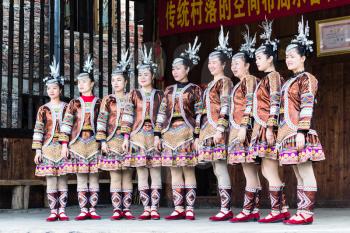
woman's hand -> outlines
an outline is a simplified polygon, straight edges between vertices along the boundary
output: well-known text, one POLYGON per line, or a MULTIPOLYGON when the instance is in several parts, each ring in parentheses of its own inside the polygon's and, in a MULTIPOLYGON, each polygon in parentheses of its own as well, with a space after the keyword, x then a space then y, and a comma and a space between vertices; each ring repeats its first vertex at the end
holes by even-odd
POLYGON ((305 135, 302 133, 297 133, 296 140, 296 142, 297 150, 300 151, 303 149, 304 149, 305 145, 305 135))
POLYGON ((154 146, 156 150, 156 151, 160 152, 162 150, 161 141, 159 137, 160 136, 155 136, 154 139, 154 146))
POLYGON ((37 165, 42 162, 42 151, 40 150, 36 150, 36 154, 34 160, 35 164, 37 165))
POLYGON ((266 131, 266 136, 267 142, 270 147, 274 145, 275 141, 272 128, 268 127, 266 131))
POLYGON ((238 136, 237 134, 238 140, 241 142, 239 143, 244 143, 246 137, 247 129, 246 127, 240 127, 239 131, 238 132, 238 136))
POLYGON ((108 144, 105 142, 107 141, 103 141, 101 144, 101 149, 104 154, 109 154, 110 152, 108 144))
POLYGON ((217 131, 214 136, 214 144, 218 144, 221 140, 222 142, 223 137, 223 133, 221 131, 217 131))
POLYGON ((129 149, 129 139, 128 138, 124 138, 124 141, 122 145, 122 150, 123 148, 124 153, 128 153, 129 149))
POLYGON ((64 158, 69 159, 69 153, 68 146, 65 142, 63 145, 62 143, 61 156, 64 158))
POLYGON ((195 138, 194 142, 193 143, 193 150, 197 153, 199 153, 199 138, 195 138))

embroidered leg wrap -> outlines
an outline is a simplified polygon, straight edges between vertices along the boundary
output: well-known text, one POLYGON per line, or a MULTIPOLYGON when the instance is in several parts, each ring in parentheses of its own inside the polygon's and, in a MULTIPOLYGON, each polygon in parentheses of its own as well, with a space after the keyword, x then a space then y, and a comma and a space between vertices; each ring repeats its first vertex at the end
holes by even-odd
POLYGON ((186 210, 191 210, 193 211, 196 198, 196 185, 191 186, 187 186, 186 184, 185 188, 186 194, 186 210))
POLYGON ((58 198, 59 202, 59 213, 63 213, 65 212, 66 204, 67 206, 68 196, 68 191, 66 190, 61 190, 58 192, 59 196, 58 198))
POLYGON ((151 210, 158 210, 159 206, 160 198, 161 197, 160 194, 160 189, 152 189, 151 192, 151 201, 152 199, 151 204, 152 202, 151 206, 151 210))
POLYGON ((126 210, 130 210, 130 207, 132 203, 132 190, 123 190, 123 209, 126 210))
POLYGON ((110 191, 111 195, 111 199, 113 207, 113 209, 114 211, 119 210, 123 209, 122 208, 122 193, 121 189, 111 189, 110 191))
POLYGON ((312 215, 314 214, 313 210, 314 210, 315 203, 317 190, 317 187, 305 187, 304 185, 304 192, 303 196, 304 198, 302 206, 302 212, 307 214, 312 215))
POLYGON ((231 187, 221 188, 219 186, 219 192, 221 203, 221 211, 230 211, 231 209, 231 187))
POLYGON ((88 206, 88 200, 87 193, 88 193, 86 189, 86 191, 78 190, 78 198, 79 206, 81 210, 81 212, 83 212, 87 213, 88 211, 87 204, 88 206))

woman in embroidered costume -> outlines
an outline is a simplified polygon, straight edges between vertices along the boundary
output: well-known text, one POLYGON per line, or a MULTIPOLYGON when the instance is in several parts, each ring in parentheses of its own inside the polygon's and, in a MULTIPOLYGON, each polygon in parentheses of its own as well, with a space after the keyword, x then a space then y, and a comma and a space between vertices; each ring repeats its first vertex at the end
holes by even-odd
POLYGON ((202 163, 208 162, 212 162, 214 172, 218 180, 218 186, 221 202, 221 209, 219 213, 210 217, 210 220, 215 221, 222 221, 227 220, 233 216, 231 209, 231 184, 226 162, 227 154, 226 142, 229 114, 229 102, 232 86, 232 81, 224 75, 224 68, 228 59, 232 57, 232 49, 227 47, 228 45, 228 32, 225 37, 222 26, 219 36, 219 46, 215 48, 214 52, 210 53, 209 58, 208 67, 211 74, 214 78, 209 84, 203 94, 203 115, 201 118, 201 127, 199 139, 199 150, 198 161, 202 163))
POLYGON ((297 209, 297 213, 284 222, 288 224, 309 224, 313 222, 313 212, 317 189, 317 185, 313 169, 312 162, 324 160, 325 155, 320 142, 316 131, 312 129, 311 122, 313 115, 313 111, 318 85, 317 79, 311 74, 304 71, 304 65, 307 55, 313 51, 312 47, 313 41, 308 39, 309 33, 309 29, 308 22, 304 25, 303 17, 298 26, 298 35, 286 49, 286 60, 287 68, 295 74, 282 86, 282 97, 277 140, 277 144, 279 148, 279 160, 281 165, 293 165, 293 169, 297 179, 297 194, 298 200, 297 209))
POLYGON ((169 220, 183 219, 194 220, 195 216, 193 210, 196 197, 196 187, 195 166, 197 163, 197 150, 200 126, 200 120, 202 108, 201 94, 201 88, 194 84, 188 82, 188 74, 191 68, 198 63, 200 58, 197 54, 201 45, 197 45, 198 38, 197 36, 193 45, 189 44, 189 48, 172 62, 172 73, 176 83, 166 88, 157 118, 155 133, 155 148, 160 151, 162 147, 162 165, 170 167, 172 180, 173 198, 175 209, 171 215, 164 217, 169 220), (162 138, 162 146, 161 145, 160 138, 162 138))
POLYGON ((140 194, 140 198, 144 207, 144 213, 138 218, 142 220, 157 219, 161 218, 158 212, 160 197, 160 191, 162 187, 161 180, 161 156, 159 152, 154 149, 154 130, 156 118, 163 95, 162 91, 153 88, 152 82, 155 77, 157 70, 157 66, 152 60, 152 49, 148 55, 146 46, 144 46, 144 50, 142 50, 143 60, 138 66, 138 82, 141 88, 130 92, 128 100, 125 106, 122 118, 122 126, 121 131, 124 135, 123 150, 128 153, 124 158, 124 167, 137 167, 138 182, 138 186, 140 194), (151 188, 148 182, 149 176, 151 177, 151 188))
POLYGON ((230 129, 228 144, 228 158, 227 162, 232 165, 237 164, 242 164, 243 170, 246 180, 243 211, 229 221, 233 222, 245 221, 249 219, 258 219, 259 215, 258 211, 259 205, 260 183, 257 171, 256 165, 247 163, 248 149, 252 131, 252 115, 253 95, 257 82, 257 78, 249 74, 249 68, 254 60, 254 56, 256 37, 250 37, 248 25, 247 27, 247 32, 243 33, 245 43, 241 45, 240 51, 233 56, 231 65, 231 69, 235 77, 239 78, 240 81, 236 84, 232 91, 231 100, 230 129))
POLYGON ((130 72, 130 58, 127 51, 126 53, 122 55, 121 60, 112 74, 111 83, 114 93, 103 98, 97 122, 97 130, 96 139, 101 142, 102 155, 99 160, 98 165, 99 169, 109 171, 111 179, 110 190, 112 204, 114 208, 113 213, 112 220, 118 220, 124 217, 126 219, 132 219, 136 218, 130 213, 130 208, 132 201, 132 192, 133 188, 132 179, 133 170, 129 168, 125 168, 123 165, 124 154, 122 146, 124 139, 123 135, 121 133, 121 119, 125 103, 127 99, 127 95, 125 89, 130 72))
MULTIPOLYGON (((290 217, 285 201, 285 195, 282 193, 283 185, 278 173, 278 161, 277 150, 275 146, 275 141, 277 134, 277 120, 279 112, 280 98, 280 91, 283 80, 279 74, 275 69, 274 63, 277 55, 277 40, 271 40, 272 26, 272 22, 265 20, 262 25, 264 32, 260 37, 264 42, 255 52, 256 63, 259 70, 265 72, 266 76, 262 79, 256 88, 253 97, 253 108, 252 113, 254 120, 254 125, 249 148, 249 152, 247 156, 246 162, 251 163, 261 164, 262 173, 269 183, 269 188, 271 203, 271 213, 266 217, 259 220, 259 223, 263 223, 280 222, 290 217)), ((254 209, 244 208, 241 214, 234 219, 238 222, 260 219, 260 215, 257 211, 257 207, 254 209)), ((246 190, 246 200, 250 200, 246 204, 249 208, 260 204, 254 201, 254 195, 260 200, 260 188, 257 190, 246 190)), ((251 164, 255 172, 257 168, 255 164, 251 164)))
POLYGON ((99 144, 95 139, 97 118, 99 111, 101 100, 94 96, 93 93, 94 81, 92 77, 93 62, 89 54, 89 56, 84 66, 84 72, 78 75, 78 88, 81 95, 79 98, 71 100, 67 108, 61 128, 60 142, 62 143, 62 155, 71 158, 71 164, 67 165, 68 172, 77 174, 77 185, 78 199, 81 212, 75 219, 77 220, 94 219, 98 219, 102 218, 96 213, 95 207, 98 203, 99 181, 98 166, 97 164, 100 153, 99 144), (88 209, 88 203, 90 204, 90 208, 88 209))
POLYGON ((54 221, 59 220, 64 221, 69 219, 65 212, 65 208, 67 203, 68 193, 67 179, 65 169, 65 158, 61 156, 61 146, 58 141, 59 137, 59 129, 66 106, 66 103, 60 100, 60 96, 64 82, 64 78, 59 75, 59 65, 54 58, 50 68, 51 71, 50 76, 44 79, 47 89, 47 93, 50 98, 50 102, 40 107, 38 111, 34 131, 32 148, 36 151, 35 159, 36 167, 35 175, 37 176, 46 177, 47 185, 47 197, 51 213, 47 220, 48 221, 54 221))

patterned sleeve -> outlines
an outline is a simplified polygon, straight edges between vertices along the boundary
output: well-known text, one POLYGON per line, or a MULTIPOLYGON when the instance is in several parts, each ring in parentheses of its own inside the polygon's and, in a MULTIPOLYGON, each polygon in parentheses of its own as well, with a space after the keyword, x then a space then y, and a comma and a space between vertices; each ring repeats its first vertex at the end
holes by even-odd
POLYGON ((35 124, 33 137, 32 148, 34 150, 41 150, 43 143, 44 134, 45 120, 45 112, 43 107, 40 107, 38 110, 35 124))
POLYGON ((121 124, 121 133, 124 134, 130 134, 131 132, 134 121, 135 111, 135 107, 134 103, 135 103, 136 90, 132 90, 134 91, 130 92, 129 97, 126 103, 125 104, 124 110, 121 119, 122 119, 121 124))
POLYGON ((298 131, 307 131, 310 129, 313 112, 314 104, 315 100, 315 96, 317 92, 318 81, 313 77, 307 76, 309 75, 304 75, 301 79, 299 83, 300 91, 301 95, 300 98, 301 102, 300 109, 298 127, 298 131))
POLYGON ((154 135, 159 136, 161 135, 161 132, 164 127, 164 122, 166 121, 166 117, 167 117, 166 111, 168 104, 168 99, 167 97, 170 90, 170 88, 167 88, 165 91, 164 95, 161 102, 156 119, 156 124, 154 130, 154 135))
POLYGON ((232 88, 232 82, 229 78, 225 78, 223 79, 222 80, 222 85, 220 91, 220 113, 218 121, 218 130, 222 132, 224 132, 227 127, 228 127, 229 120, 230 103, 230 99, 232 88))
POLYGON ((194 137, 197 138, 199 137, 200 129, 200 122, 203 110, 202 93, 202 91, 200 87, 198 86, 196 86, 196 88, 194 91, 195 103, 194 107, 195 117, 196 123, 195 124, 194 137))
POLYGON ((245 109, 240 125, 244 127, 247 127, 251 122, 252 115, 253 99, 254 91, 256 87, 256 79, 252 76, 248 76, 245 80, 245 87, 246 91, 245 100, 245 109))
POLYGON ((109 116, 110 111, 109 104, 110 104, 109 100, 110 100, 109 96, 105 96, 107 97, 104 97, 101 104, 99 113, 97 121, 97 129, 96 140, 99 141, 105 141, 107 137, 107 124, 109 116))
POLYGON ((280 75, 276 72, 268 76, 269 80, 269 84, 270 90, 269 88, 270 94, 270 110, 269 117, 267 121, 267 126, 270 127, 277 127, 277 121, 279 113, 281 97, 281 80, 280 75))
POLYGON ((60 129, 60 134, 59 141, 62 143, 68 143, 69 141, 69 135, 71 135, 73 125, 74 121, 75 108, 74 104, 74 100, 71 100, 69 103, 65 113, 64 116, 60 129))

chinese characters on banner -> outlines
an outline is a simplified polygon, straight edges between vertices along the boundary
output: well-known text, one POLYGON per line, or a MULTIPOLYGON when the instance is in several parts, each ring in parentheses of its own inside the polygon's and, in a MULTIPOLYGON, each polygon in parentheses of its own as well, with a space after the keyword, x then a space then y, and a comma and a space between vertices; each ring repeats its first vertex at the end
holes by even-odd
POLYGON ((246 23, 264 19, 266 15, 270 19, 278 17, 304 13, 307 12, 335 7, 348 4, 350 0, 158 0, 159 30, 161 36, 165 36, 177 33, 215 28, 221 25, 230 25, 246 23))

